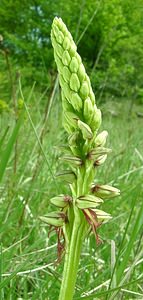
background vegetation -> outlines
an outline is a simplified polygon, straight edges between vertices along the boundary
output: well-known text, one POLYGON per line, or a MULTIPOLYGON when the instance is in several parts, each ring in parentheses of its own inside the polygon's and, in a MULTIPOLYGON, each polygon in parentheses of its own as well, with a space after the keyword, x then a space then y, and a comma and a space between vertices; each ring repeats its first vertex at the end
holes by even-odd
POLYGON ((143 201, 142 181, 143 171, 143 142, 142 138, 143 118, 143 25, 143 11, 142 0, 109 0, 105 1, 91 0, 66 0, 13 1, 1 0, 0 11, 1 28, 0 33, 0 127, 1 131, 0 136, 0 239, 1 243, 0 268, 0 299, 51 299, 57 299, 62 273, 62 263, 57 266, 55 262, 57 256, 55 235, 52 231, 49 239, 47 227, 39 222, 38 217, 53 209, 49 204, 49 199, 58 192, 68 192, 68 187, 57 181, 54 174, 66 167, 59 159, 60 151, 60 146, 66 143, 66 136, 62 126, 62 114, 60 94, 50 37, 51 24, 55 15, 61 16, 76 40, 78 48, 91 79, 98 105, 102 109, 103 117, 102 128, 107 129, 109 133, 108 146, 112 148, 113 152, 98 173, 98 179, 100 183, 110 183, 121 189, 121 195, 118 199, 107 201, 104 209, 112 214, 113 219, 101 228, 100 233, 103 243, 100 247, 96 246, 94 236, 88 237, 83 246, 75 299, 110 299, 143 299, 143 251, 142 247, 143 201))

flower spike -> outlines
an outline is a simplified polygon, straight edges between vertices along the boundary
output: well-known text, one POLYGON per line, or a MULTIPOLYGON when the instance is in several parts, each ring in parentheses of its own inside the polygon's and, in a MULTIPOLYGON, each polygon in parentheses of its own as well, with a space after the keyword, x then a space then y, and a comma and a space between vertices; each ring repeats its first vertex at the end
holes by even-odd
POLYGON ((98 134, 102 119, 102 115, 100 110, 95 103, 95 97, 91 85, 89 77, 87 74, 80 56, 77 51, 77 47, 70 33, 61 18, 56 17, 53 21, 51 33, 51 39, 54 50, 54 55, 59 75, 59 81, 61 89, 61 93, 63 112, 63 125, 68 135, 68 147, 64 150, 65 154, 62 158, 65 162, 69 164, 69 169, 59 173, 57 177, 65 182, 69 185, 71 192, 71 196, 58 195, 49 201, 61 210, 54 213, 50 213, 43 218, 44 221, 53 226, 58 234, 58 244, 59 254, 63 249, 63 243, 61 243, 61 237, 64 237, 63 242, 65 242, 65 263, 61 288, 59 298, 59 300, 72 300, 74 292, 77 271, 80 255, 81 245, 88 232, 92 230, 95 235, 97 244, 99 244, 100 240, 97 231, 102 224, 111 218, 110 214, 100 209, 100 205, 103 203, 103 199, 112 197, 119 194, 119 190, 113 188, 106 185, 93 185, 96 173, 97 167, 103 164, 107 157, 107 154, 112 150, 104 147, 108 134, 106 130, 98 134))

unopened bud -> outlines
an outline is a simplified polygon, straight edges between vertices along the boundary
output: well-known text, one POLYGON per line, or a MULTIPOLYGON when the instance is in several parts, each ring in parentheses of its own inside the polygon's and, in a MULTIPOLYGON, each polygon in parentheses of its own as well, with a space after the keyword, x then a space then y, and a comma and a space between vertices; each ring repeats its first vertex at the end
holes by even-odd
POLYGON ((66 66, 64 66, 63 69, 63 77, 66 82, 69 83, 71 75, 71 73, 68 67, 66 66))
POLYGON ((69 53, 71 57, 74 57, 76 53, 77 49, 77 47, 73 41, 72 39, 72 43, 70 43, 69 53))
POLYGON ((71 60, 71 58, 67 50, 66 49, 63 53, 62 58, 62 62, 64 66, 68 66, 71 60))
POLYGON ((79 65, 78 61, 76 57, 73 57, 70 63, 70 67, 69 65, 71 72, 76 73, 78 69, 79 65))
POLYGON ((63 225, 67 220, 67 219, 66 215, 62 212, 50 212, 50 213, 44 216, 39 217, 40 220, 48 224, 49 225, 57 227, 59 227, 63 226, 63 225))
POLYGON ((85 78, 86 72, 83 64, 82 63, 79 65, 78 74, 77 72, 80 82, 82 82, 85 78))
POLYGON ((95 195, 98 197, 100 197, 104 199, 105 198, 112 198, 120 195, 120 190, 114 187, 106 185, 93 185, 91 188, 91 190, 94 194, 95 195))
POLYGON ((72 73, 70 80, 70 87, 73 91, 78 92, 78 91, 80 87, 80 82, 78 77, 76 73, 72 73))
POLYGON ((96 160, 99 158, 99 157, 109 153, 113 150, 109 149, 111 148, 97 147, 93 149, 88 153, 88 159, 93 160, 97 159, 96 160))
POLYGON ((74 109, 78 111, 80 111, 82 107, 82 100, 79 95, 78 93, 72 91, 71 93, 70 102, 74 109))
POLYGON ((56 177, 64 181, 69 184, 72 184, 74 181, 76 177, 75 173, 73 171, 67 170, 65 171, 64 171, 60 173, 57 174, 56 177))
POLYGON ((72 200, 72 197, 68 195, 65 195, 61 194, 61 195, 54 197, 51 199, 50 200, 51 203, 57 207, 62 208, 63 208, 67 207, 72 200))
POLYGON ((82 133, 83 137, 85 140, 88 139, 92 139, 93 135, 93 134, 90 127, 85 123, 80 120, 78 120, 78 126, 80 129, 82 133))
POLYGON ((56 46, 56 47, 55 51, 57 55, 61 58, 63 54, 63 50, 64 51, 61 45, 57 43, 56 46))
POLYGON ((65 96, 63 92, 62 93, 62 102, 63 110, 66 111, 73 112, 73 108, 71 104, 69 102, 65 96))
POLYGON ((97 136, 95 140, 95 146, 98 146, 96 147, 100 146, 104 146, 106 142, 106 140, 108 136, 108 132, 104 130, 105 131, 103 131, 99 134, 97 136))
POLYGON ((70 155, 64 155, 66 156, 59 158, 62 160, 72 164, 76 166, 81 166, 82 164, 82 160, 78 157, 70 155))
POLYGON ((94 107, 94 112, 93 117, 91 123, 91 128, 94 130, 96 130, 100 127, 102 118, 100 109, 96 109, 98 108, 95 106, 94 107))
POLYGON ((111 215, 101 210, 97 209, 93 209, 94 212, 96 213, 98 221, 103 222, 103 221, 107 221, 112 218, 111 215))
POLYGON ((91 121, 93 116, 94 110, 92 102, 90 98, 88 97, 84 102, 84 117, 85 119, 88 123, 89 125, 91 121))
POLYGON ((63 117, 63 125, 65 129, 68 133, 68 134, 72 134, 74 130, 73 127, 71 127, 70 123, 66 120, 68 119, 65 119, 64 115, 63 117))
POLYGON ((69 146, 73 146, 71 147, 77 146, 77 142, 79 135, 79 133, 80 132, 76 131, 75 132, 71 134, 68 138, 68 139, 69 146))
POLYGON ((78 198, 77 197, 76 203, 77 207, 81 209, 91 208, 95 208, 103 202, 103 200, 99 198, 92 195, 84 195, 86 196, 82 196, 78 198))
POLYGON ((83 81, 83 82, 80 89, 80 94, 83 99, 86 99, 88 97, 89 93, 89 85, 87 81, 83 81))
POLYGON ((98 157, 98 159, 94 162, 94 166, 99 166, 103 164, 107 158, 107 154, 103 155, 102 155, 98 157))
POLYGON ((69 125, 70 123, 73 128, 77 128, 78 122, 77 122, 79 119, 79 117, 73 113, 71 112, 66 111, 65 113, 64 111, 64 116, 65 118, 68 122, 69 125))
POLYGON ((63 42, 63 47, 65 50, 69 50, 71 45, 71 41, 70 40, 66 35, 63 42))

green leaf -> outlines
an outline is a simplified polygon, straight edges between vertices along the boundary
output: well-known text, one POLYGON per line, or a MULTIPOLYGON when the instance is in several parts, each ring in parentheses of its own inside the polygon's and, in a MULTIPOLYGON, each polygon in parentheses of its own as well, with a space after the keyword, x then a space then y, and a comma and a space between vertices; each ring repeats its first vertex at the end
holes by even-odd
POLYGON ((10 157, 14 147, 19 131, 20 127, 22 123, 23 118, 23 114, 22 114, 17 123, 16 123, 12 133, 7 143, 6 148, 1 157, 0 166, 0 181, 2 180, 4 173, 8 163, 10 157))

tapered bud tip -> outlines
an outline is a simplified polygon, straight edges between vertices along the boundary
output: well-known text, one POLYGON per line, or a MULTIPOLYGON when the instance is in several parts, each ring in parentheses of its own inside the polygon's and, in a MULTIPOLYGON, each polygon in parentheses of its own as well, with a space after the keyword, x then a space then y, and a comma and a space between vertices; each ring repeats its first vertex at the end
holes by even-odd
POLYGON ((47 215, 39 217, 40 220, 46 223, 51 226, 59 227, 63 226, 64 223, 67 222, 67 216, 62 212, 51 212, 47 214, 47 215))
POLYGON ((95 195, 104 199, 105 198, 112 198, 120 195, 120 190, 114 187, 106 185, 92 185, 91 190, 94 194, 95 195))
POLYGON ((100 205, 103 201, 103 200, 99 198, 92 195, 85 195, 83 196, 79 196, 81 197, 77 198, 76 203, 77 207, 81 209, 95 208, 100 205))
POLYGON ((87 154, 88 159, 93 160, 99 160, 97 159, 104 155, 107 154, 108 154, 113 151, 109 148, 99 147, 97 147, 93 149, 88 153, 88 156, 87 154))
POLYGON ((99 156, 97 160, 94 162, 94 166, 97 167, 95 166, 99 166, 103 164, 107 158, 107 154, 99 156))
POLYGON ((104 130, 105 131, 103 131, 99 134, 97 136, 95 140, 95 145, 98 146, 104 146, 106 142, 106 140, 108 136, 108 132, 104 130))
POLYGON ((81 166, 83 162, 82 161, 80 158, 80 157, 75 156, 71 155, 66 155, 61 158, 61 159, 66 162, 70 163, 75 166, 81 166))
POLYGON ((103 211, 98 209, 94 209, 95 214, 96 212, 97 218, 98 220, 102 222, 110 220, 112 217, 111 215, 103 211))
POLYGON ((74 172, 69 170, 66 170, 62 172, 57 174, 56 177, 62 180, 67 183, 72 184, 76 178, 76 176, 74 172))
POLYGON ((80 120, 78 120, 78 126, 82 133, 83 137, 85 140, 88 139, 92 139, 93 135, 93 133, 90 127, 85 123, 80 120))
POLYGON ((54 197, 51 199, 50 200, 51 203, 57 207, 62 208, 63 208, 67 207, 72 200, 72 197, 70 196, 61 194, 61 195, 54 197))

